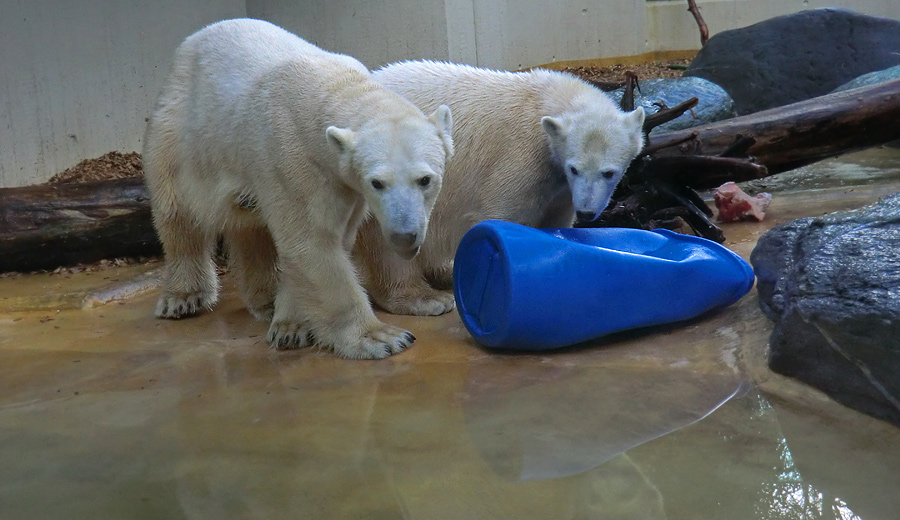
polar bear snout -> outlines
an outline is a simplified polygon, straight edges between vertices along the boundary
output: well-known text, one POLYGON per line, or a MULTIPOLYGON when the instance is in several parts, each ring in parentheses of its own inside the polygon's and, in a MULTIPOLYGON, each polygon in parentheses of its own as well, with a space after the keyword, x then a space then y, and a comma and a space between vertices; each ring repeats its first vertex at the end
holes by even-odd
POLYGON ((409 233, 392 233, 390 237, 391 244, 396 248, 402 250, 406 250, 411 249, 417 245, 418 234, 414 232, 409 233))
POLYGON ((575 211, 575 215, 578 221, 583 223, 595 221, 609 204, 612 195, 621 175, 617 175, 610 179, 600 174, 590 176, 583 174, 576 176, 569 176, 570 187, 572 192, 572 201, 575 211))
POLYGON ((397 255, 406 260, 410 260, 417 255, 424 240, 425 231, 399 232, 393 232, 385 229, 385 236, 391 247, 397 255))
MULTIPOLYGON (((369 190, 369 206, 380 226, 384 243, 399 256, 407 260, 416 256, 425 239, 429 222, 429 218, 440 184, 439 177, 432 186, 424 188, 413 180, 413 187, 402 183, 385 181, 381 190, 369 190)), ((419 179, 414 175, 407 175, 412 179, 419 179)))
POLYGON ((412 232, 410 233, 392 233, 390 236, 390 242, 397 255, 406 260, 410 260, 418 254, 421 244, 418 233, 412 232))
POLYGON ((577 221, 581 223, 586 223, 593 222, 599 215, 593 211, 576 211, 576 217, 577 221))
POLYGON ((395 253, 403 259, 406 260, 410 260, 414 258, 419 252, 420 248, 419 246, 415 246, 407 249, 394 248, 395 253))

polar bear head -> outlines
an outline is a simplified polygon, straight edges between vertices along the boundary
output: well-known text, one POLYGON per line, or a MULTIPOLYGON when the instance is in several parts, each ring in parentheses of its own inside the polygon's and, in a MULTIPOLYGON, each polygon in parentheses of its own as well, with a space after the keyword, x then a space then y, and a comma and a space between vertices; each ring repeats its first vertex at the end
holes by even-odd
POLYGON ((632 161, 640 151, 644 141, 642 127, 645 117, 643 108, 639 107, 634 111, 626 113, 605 103, 587 109, 566 113, 558 117, 544 116, 541 121, 542 127, 547 136, 553 161, 564 170, 572 195, 572 200, 578 221, 594 221, 608 205, 614 190, 632 161))
POLYGON ((445 163, 453 154, 451 111, 446 105, 442 105, 426 119, 421 113, 376 120, 365 124, 357 131, 329 126, 326 131, 327 139, 340 155, 340 169, 347 184, 361 193, 369 210, 378 222, 385 240, 398 255, 407 260, 415 257, 424 240, 431 212, 441 187, 445 163))

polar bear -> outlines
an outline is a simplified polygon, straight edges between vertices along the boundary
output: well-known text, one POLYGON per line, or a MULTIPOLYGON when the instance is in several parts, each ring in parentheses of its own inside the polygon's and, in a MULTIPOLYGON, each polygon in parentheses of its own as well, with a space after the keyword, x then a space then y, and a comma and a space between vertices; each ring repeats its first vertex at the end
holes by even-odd
POLYGON ((451 110, 439 105, 428 118, 411 103, 373 82, 366 67, 351 57, 329 53, 270 23, 240 18, 212 24, 187 38, 176 51, 174 62, 146 132, 143 159, 155 226, 165 250, 166 270, 155 314, 164 318, 180 318, 214 306, 218 296, 218 281, 212 257, 218 236, 222 236, 244 302, 255 317, 270 322, 267 338, 274 348, 303 347, 313 342, 348 358, 382 358, 407 348, 415 339, 408 331, 378 321, 349 258, 359 225, 370 211, 388 246, 398 257, 413 258, 425 238, 429 217, 442 183, 445 161, 453 152, 451 110))
POLYGON ((568 74, 544 70, 512 73, 432 61, 412 61, 390 65, 372 73, 376 82, 408 99, 425 111, 433 110, 441 99, 453 110, 457 154, 447 164, 442 192, 431 217, 429 234, 414 262, 402 262, 391 255, 373 223, 363 224, 355 254, 364 276, 364 283, 375 303, 391 313, 437 316, 454 308, 453 294, 445 290, 452 286, 452 260, 461 237, 472 225, 486 219, 501 219, 535 227, 571 227, 577 214, 578 220, 593 220, 606 208, 615 187, 643 145, 643 109, 625 113, 598 89, 568 74))

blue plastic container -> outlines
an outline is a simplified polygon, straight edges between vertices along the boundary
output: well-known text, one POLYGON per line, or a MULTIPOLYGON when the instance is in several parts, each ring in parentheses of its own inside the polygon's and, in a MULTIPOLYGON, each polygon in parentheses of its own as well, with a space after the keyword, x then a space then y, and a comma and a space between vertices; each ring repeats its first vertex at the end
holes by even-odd
POLYGON ((487 220, 472 227, 461 240, 455 257, 454 287, 458 311, 464 324, 477 342, 487 347, 528 350, 550 349, 575 344, 619 331, 689 319, 712 309, 729 305, 737 301, 751 289, 755 277, 750 265, 727 248, 709 240, 662 230, 651 231, 617 228, 541 230, 503 221, 487 220))

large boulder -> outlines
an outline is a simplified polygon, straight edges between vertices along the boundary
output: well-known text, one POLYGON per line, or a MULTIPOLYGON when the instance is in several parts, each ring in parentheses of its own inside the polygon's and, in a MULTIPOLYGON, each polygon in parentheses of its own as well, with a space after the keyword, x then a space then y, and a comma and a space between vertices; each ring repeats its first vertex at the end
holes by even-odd
POLYGON ((861 75, 900 64, 900 21, 865 15, 841 8, 820 8, 774 18, 744 28, 726 31, 714 35, 701 50, 684 75, 705 78, 723 87, 733 97, 738 115, 743 115, 827 94, 841 85, 861 75))
MULTIPOLYGON (((660 132, 678 130, 730 118, 735 116, 734 104, 731 98, 723 88, 707 80, 696 77, 677 78, 644 80, 640 82, 640 90, 635 90, 635 106, 642 106, 647 114, 655 113, 661 108, 659 103, 671 108, 693 97, 698 97, 698 106, 675 119, 657 127, 660 132)), ((621 101, 625 89, 619 89, 608 94, 617 102, 621 101)))
POLYGON ((843 404, 900 426, 900 252, 900 193, 858 210, 796 220, 776 227, 762 237, 751 255, 762 309, 776 324, 770 343, 769 366, 775 372, 794 377, 822 390, 843 404))

